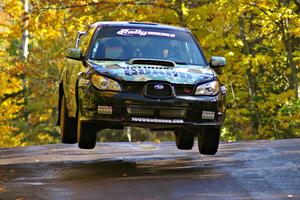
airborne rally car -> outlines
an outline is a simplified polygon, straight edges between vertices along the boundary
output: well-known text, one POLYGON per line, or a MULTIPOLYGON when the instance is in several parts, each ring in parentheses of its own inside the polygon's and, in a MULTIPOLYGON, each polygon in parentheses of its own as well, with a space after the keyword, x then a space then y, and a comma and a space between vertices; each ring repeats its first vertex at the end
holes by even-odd
POLYGON ((214 70, 225 65, 226 61, 223 57, 212 57, 208 63, 197 42, 189 30, 182 28, 151 23, 123 22, 100 22, 90 25, 85 32, 78 32, 75 47, 67 50, 67 65, 63 72, 59 92, 59 123, 61 127, 62 143, 78 143, 79 147, 85 149, 91 149, 95 147, 96 141, 96 135, 99 130, 107 128, 114 129, 122 129, 126 126, 132 126, 150 128, 150 130, 169 130, 175 132, 177 148, 187 150, 192 148, 194 144, 194 138, 198 137, 198 147, 201 154, 213 155, 217 152, 220 138, 220 131, 225 115, 225 88, 220 82, 214 70))

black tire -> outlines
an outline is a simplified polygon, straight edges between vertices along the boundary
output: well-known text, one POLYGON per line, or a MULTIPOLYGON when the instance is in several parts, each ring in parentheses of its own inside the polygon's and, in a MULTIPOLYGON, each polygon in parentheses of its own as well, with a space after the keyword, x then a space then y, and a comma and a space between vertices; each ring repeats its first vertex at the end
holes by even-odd
POLYGON ((72 118, 69 117, 67 111, 66 105, 65 98, 66 97, 62 96, 61 104, 60 119, 61 137, 61 139, 62 143, 69 144, 75 144, 77 141, 77 123, 76 119, 72 118))
POLYGON ((176 131, 175 133, 176 141, 176 145, 178 149, 183 150, 191 150, 193 148, 194 144, 194 135, 186 131, 180 130, 181 131, 176 131))
POLYGON ((220 132, 221 132, 220 128, 207 128, 203 134, 198 136, 198 146, 200 154, 209 155, 214 155, 217 153, 220 139, 220 132))
POLYGON ((80 117, 81 111, 78 111, 77 120, 78 118, 77 125, 78 125, 77 130, 78 144, 79 148, 84 149, 92 149, 95 147, 96 143, 97 133, 97 129, 94 123, 82 122, 80 121, 80 117))

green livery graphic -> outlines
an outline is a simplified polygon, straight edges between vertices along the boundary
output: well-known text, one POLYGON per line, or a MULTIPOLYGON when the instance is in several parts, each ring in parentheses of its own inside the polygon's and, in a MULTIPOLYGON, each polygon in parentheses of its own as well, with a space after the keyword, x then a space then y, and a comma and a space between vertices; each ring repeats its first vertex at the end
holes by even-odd
POLYGON ((112 75, 116 76, 126 81, 137 81, 141 82, 146 81, 153 80, 170 82, 176 84, 194 84, 198 81, 204 82, 210 80, 214 78, 214 73, 212 69, 208 66, 203 66, 181 65, 177 65, 173 67, 160 66, 146 65, 132 65, 126 62, 101 62, 93 61, 95 65, 94 64, 94 69, 100 74, 104 73, 108 73, 112 75))

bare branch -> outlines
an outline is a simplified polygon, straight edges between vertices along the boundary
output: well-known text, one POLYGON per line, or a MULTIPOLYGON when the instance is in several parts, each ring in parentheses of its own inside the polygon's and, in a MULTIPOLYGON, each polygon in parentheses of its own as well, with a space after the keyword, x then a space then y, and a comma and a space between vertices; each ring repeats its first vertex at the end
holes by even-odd
POLYGON ((299 10, 300 8, 300 0, 294 0, 294 2, 298 7, 299 10))
POLYGON ((253 3, 249 4, 255 7, 261 11, 262 12, 268 17, 279 27, 281 26, 280 22, 279 22, 272 18, 272 16, 270 16, 268 12, 262 8, 260 7, 255 3, 253 3))
MULTIPOLYGON (((58 10, 73 9, 77 8, 90 7, 103 5, 118 6, 123 5, 127 5, 146 6, 150 6, 164 8, 168 8, 168 7, 160 5, 158 5, 154 2, 144 2, 134 1, 120 2, 102 1, 100 2, 92 2, 84 4, 63 5, 59 4, 59 6, 54 5, 46 7, 40 8, 41 9, 32 10, 32 13, 38 13, 43 12, 49 10, 58 10)), ((169 9, 171 9, 170 7, 169 9)))

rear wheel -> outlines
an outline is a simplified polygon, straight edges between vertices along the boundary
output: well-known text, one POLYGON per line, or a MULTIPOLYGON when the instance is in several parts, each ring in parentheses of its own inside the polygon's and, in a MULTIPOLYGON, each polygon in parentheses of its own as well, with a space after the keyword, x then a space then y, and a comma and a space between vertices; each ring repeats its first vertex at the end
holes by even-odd
POLYGON ((66 97, 62 96, 61 104, 60 119, 61 137, 61 139, 62 143, 71 144, 73 144, 77 142, 77 126, 76 119, 72 118, 69 117, 67 111, 66 105, 65 98, 66 97))
POLYGON ((176 145, 178 149, 185 150, 189 150, 193 148, 194 144, 194 135, 186 131, 180 130, 175 132, 176 140, 176 145))
POLYGON ((219 144, 220 138, 220 128, 207 128, 204 133, 198 136, 198 145, 199 151, 201 154, 208 155, 215 155, 217 152, 219 144))
POLYGON ((92 149, 95 147, 96 143, 97 129, 96 125, 92 123, 84 122, 80 121, 81 111, 78 111, 77 120, 78 118, 77 125, 77 130, 78 144, 79 148, 84 149, 92 149))

